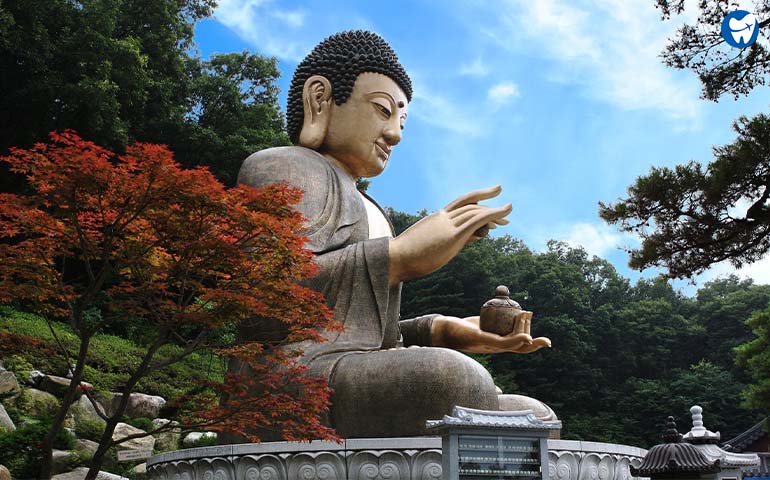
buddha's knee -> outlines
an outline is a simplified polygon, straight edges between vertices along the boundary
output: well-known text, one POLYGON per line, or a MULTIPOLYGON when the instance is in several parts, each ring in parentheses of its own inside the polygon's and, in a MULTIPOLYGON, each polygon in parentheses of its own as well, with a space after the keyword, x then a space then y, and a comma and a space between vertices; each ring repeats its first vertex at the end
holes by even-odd
POLYGON ((434 405, 441 404, 441 414, 450 413, 453 406, 459 405, 474 408, 493 410, 498 408, 497 392, 492 377, 484 367, 470 357, 456 351, 442 348, 423 348, 415 350, 421 353, 419 362, 414 362, 415 368, 413 381, 407 381, 404 388, 408 388, 417 395, 432 399, 434 405))
POLYGON ((425 434, 425 420, 438 419, 458 405, 474 408, 493 410, 498 408, 497 392, 490 374, 476 361, 458 352, 439 348, 410 348, 345 356, 338 364, 330 384, 333 389, 331 414, 332 424, 341 436, 384 436, 425 434))

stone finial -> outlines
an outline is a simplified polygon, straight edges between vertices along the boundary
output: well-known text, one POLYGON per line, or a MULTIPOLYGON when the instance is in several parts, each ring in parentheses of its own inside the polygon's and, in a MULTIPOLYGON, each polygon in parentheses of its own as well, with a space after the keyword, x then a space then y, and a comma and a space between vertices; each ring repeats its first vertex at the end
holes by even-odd
POLYGON ((684 435, 683 439, 690 443, 718 443, 721 437, 720 432, 712 432, 706 429, 703 422, 702 407, 695 405, 690 408, 693 424, 691 431, 684 435))
POLYGON ((677 443, 681 441, 682 435, 678 432, 676 428, 676 424, 673 416, 668 416, 666 420, 664 434, 663 432, 662 438, 665 443, 677 443))
POLYGON ((692 415, 693 422, 693 426, 692 431, 695 432, 702 432, 706 430, 703 425, 702 407, 696 405, 689 408, 692 415))

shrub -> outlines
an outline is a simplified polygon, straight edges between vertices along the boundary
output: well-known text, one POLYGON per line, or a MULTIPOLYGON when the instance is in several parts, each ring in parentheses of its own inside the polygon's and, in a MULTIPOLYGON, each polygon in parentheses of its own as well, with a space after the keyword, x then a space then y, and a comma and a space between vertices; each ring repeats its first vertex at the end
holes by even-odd
POLYGON ((185 448, 190 448, 203 447, 214 446, 218 445, 218 440, 217 436, 204 436, 194 441, 190 441, 185 444, 185 448))
MULTIPOLYGON (((3 356, 8 355, 11 363, 5 367, 11 370, 29 370, 31 366, 47 374, 65 376, 69 365, 61 356, 46 320, 38 315, 20 312, 9 306, 0 305, 0 350, 3 356)), ((84 376, 84 380, 94 385, 97 390, 116 391, 124 384, 129 374, 139 363, 145 348, 129 340, 112 335, 101 333, 93 337, 84 376)), ((202 378, 218 382, 223 380, 226 365, 221 358, 210 354, 196 352, 184 360, 165 369, 153 372, 139 382, 135 390, 171 399, 194 388, 202 378)), ((74 354, 78 341, 77 337, 68 325, 53 321, 51 327, 70 353, 74 354)), ((158 359, 175 355, 181 351, 181 347, 174 345, 165 345, 158 353, 158 359)))
MULTIPOLYGON (((47 419, 41 421, 31 422, 20 425, 15 432, 0 432, 0 463, 8 468, 14 478, 34 478, 41 460, 40 453, 40 444, 47 432, 51 427, 51 421, 47 419)), ((65 430, 60 430, 57 434, 54 445, 55 448, 66 450, 74 448, 74 438, 65 430)))
POLYGON ((105 423, 97 420, 81 419, 75 425, 74 431, 78 437, 97 442, 101 441, 101 437, 105 429, 105 423))
POLYGON ((124 418, 123 421, 128 424, 132 426, 140 429, 146 432, 153 430, 152 419, 145 417, 138 417, 136 418, 124 418))

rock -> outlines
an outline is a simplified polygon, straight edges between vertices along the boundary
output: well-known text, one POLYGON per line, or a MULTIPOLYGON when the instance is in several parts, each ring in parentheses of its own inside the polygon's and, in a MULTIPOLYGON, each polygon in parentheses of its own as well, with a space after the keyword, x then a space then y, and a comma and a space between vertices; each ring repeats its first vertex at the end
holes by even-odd
MULTIPOLYGON (((148 395, 140 393, 131 393, 125 413, 128 417, 136 418, 139 417, 144 417, 154 419, 158 417, 160 413, 160 411, 166 403, 165 399, 159 396, 148 395)), ((117 398, 118 402, 120 398, 119 395, 117 398)))
POLYGON ((84 420, 96 422, 106 425, 106 423, 98 414, 96 409, 97 407, 104 413, 104 409, 100 403, 96 400, 96 408, 94 406, 92 402, 85 396, 81 396, 79 400, 71 405, 68 411, 68 416, 72 416, 76 424, 84 420))
POLYGON ((43 417, 55 414, 59 406, 59 400, 54 396, 47 392, 31 388, 27 388, 22 392, 20 400, 21 408, 27 412, 30 416, 37 417, 43 417))
MULTIPOLYGON (((89 469, 86 467, 80 467, 70 472, 54 475, 50 480, 84 480, 85 477, 89 469)), ((95 479, 100 480, 129 480, 128 478, 113 474, 108 472, 100 471, 95 479)))
POLYGON ((18 383, 17 379, 14 373, 10 371, 5 370, 0 372, 0 397, 13 396, 20 394, 20 387, 18 383))
POLYGON ((10 474, 10 472, 5 466, 1 465, 0 466, 0 480, 12 480, 12 478, 10 474))
POLYGON ((146 462, 135 466, 132 470, 133 473, 142 475, 146 475, 146 462))
MULTIPOLYGON (((132 418, 144 417, 152 419, 157 418, 161 409, 166 404, 166 400, 159 396, 148 395, 140 393, 131 393, 126 409, 123 415, 132 418)), ((122 394, 110 392, 103 392, 98 394, 98 399, 105 407, 107 415, 113 416, 122 398, 122 394)))
POLYGON ((26 382, 29 386, 37 388, 42 380, 47 375, 38 370, 32 370, 27 373, 28 377, 26 382))
POLYGON ((113 392, 100 392, 98 391, 93 394, 94 397, 104 409, 104 412, 109 416, 114 415, 113 406, 117 407, 117 400, 121 395, 113 392))
POLYGON ((74 450, 78 452, 87 459, 91 459, 96 452, 99 446, 97 442, 85 439, 78 439, 75 441, 74 450))
POLYGON ((71 451, 61 450, 54 449, 52 453, 52 469, 54 474, 62 473, 67 471, 73 466, 75 459, 74 459, 71 451))
MULTIPOLYGON (((40 379, 38 388, 59 397, 63 397, 71 384, 71 380, 67 378, 51 375, 45 375, 40 379)), ((94 387, 90 384, 85 382, 81 382, 82 387, 91 389, 94 387)))
POLYGON ((7 413, 3 405, 0 403, 0 431, 15 431, 16 428, 12 420, 7 413))
MULTIPOLYGON (((155 439, 156 437, 155 449, 162 452, 178 449, 181 438, 181 430, 177 428, 174 428, 154 435, 155 439)), ((159 418, 152 421, 153 429, 160 428, 170 423, 174 426, 179 424, 178 422, 159 418)))
MULTIPOLYGON (((118 445, 118 450, 127 450, 154 449, 155 437, 147 435, 149 436, 132 439, 118 445)), ((128 436, 142 433, 146 433, 145 431, 124 423, 118 423, 113 433, 112 440, 117 441, 128 436)))
POLYGON ((183 446, 194 446, 198 442, 204 439, 217 439, 217 433, 213 432, 191 432, 183 439, 183 446))

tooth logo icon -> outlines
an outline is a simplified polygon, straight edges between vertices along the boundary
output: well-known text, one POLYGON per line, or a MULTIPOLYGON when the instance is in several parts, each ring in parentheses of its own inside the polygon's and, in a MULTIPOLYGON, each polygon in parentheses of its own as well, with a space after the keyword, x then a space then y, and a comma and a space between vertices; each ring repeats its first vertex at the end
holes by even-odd
POLYGON ((721 25, 721 33, 726 43, 733 47, 743 49, 753 44, 757 39, 759 32, 759 23, 756 17, 750 12, 743 10, 736 10, 727 14, 721 25))

